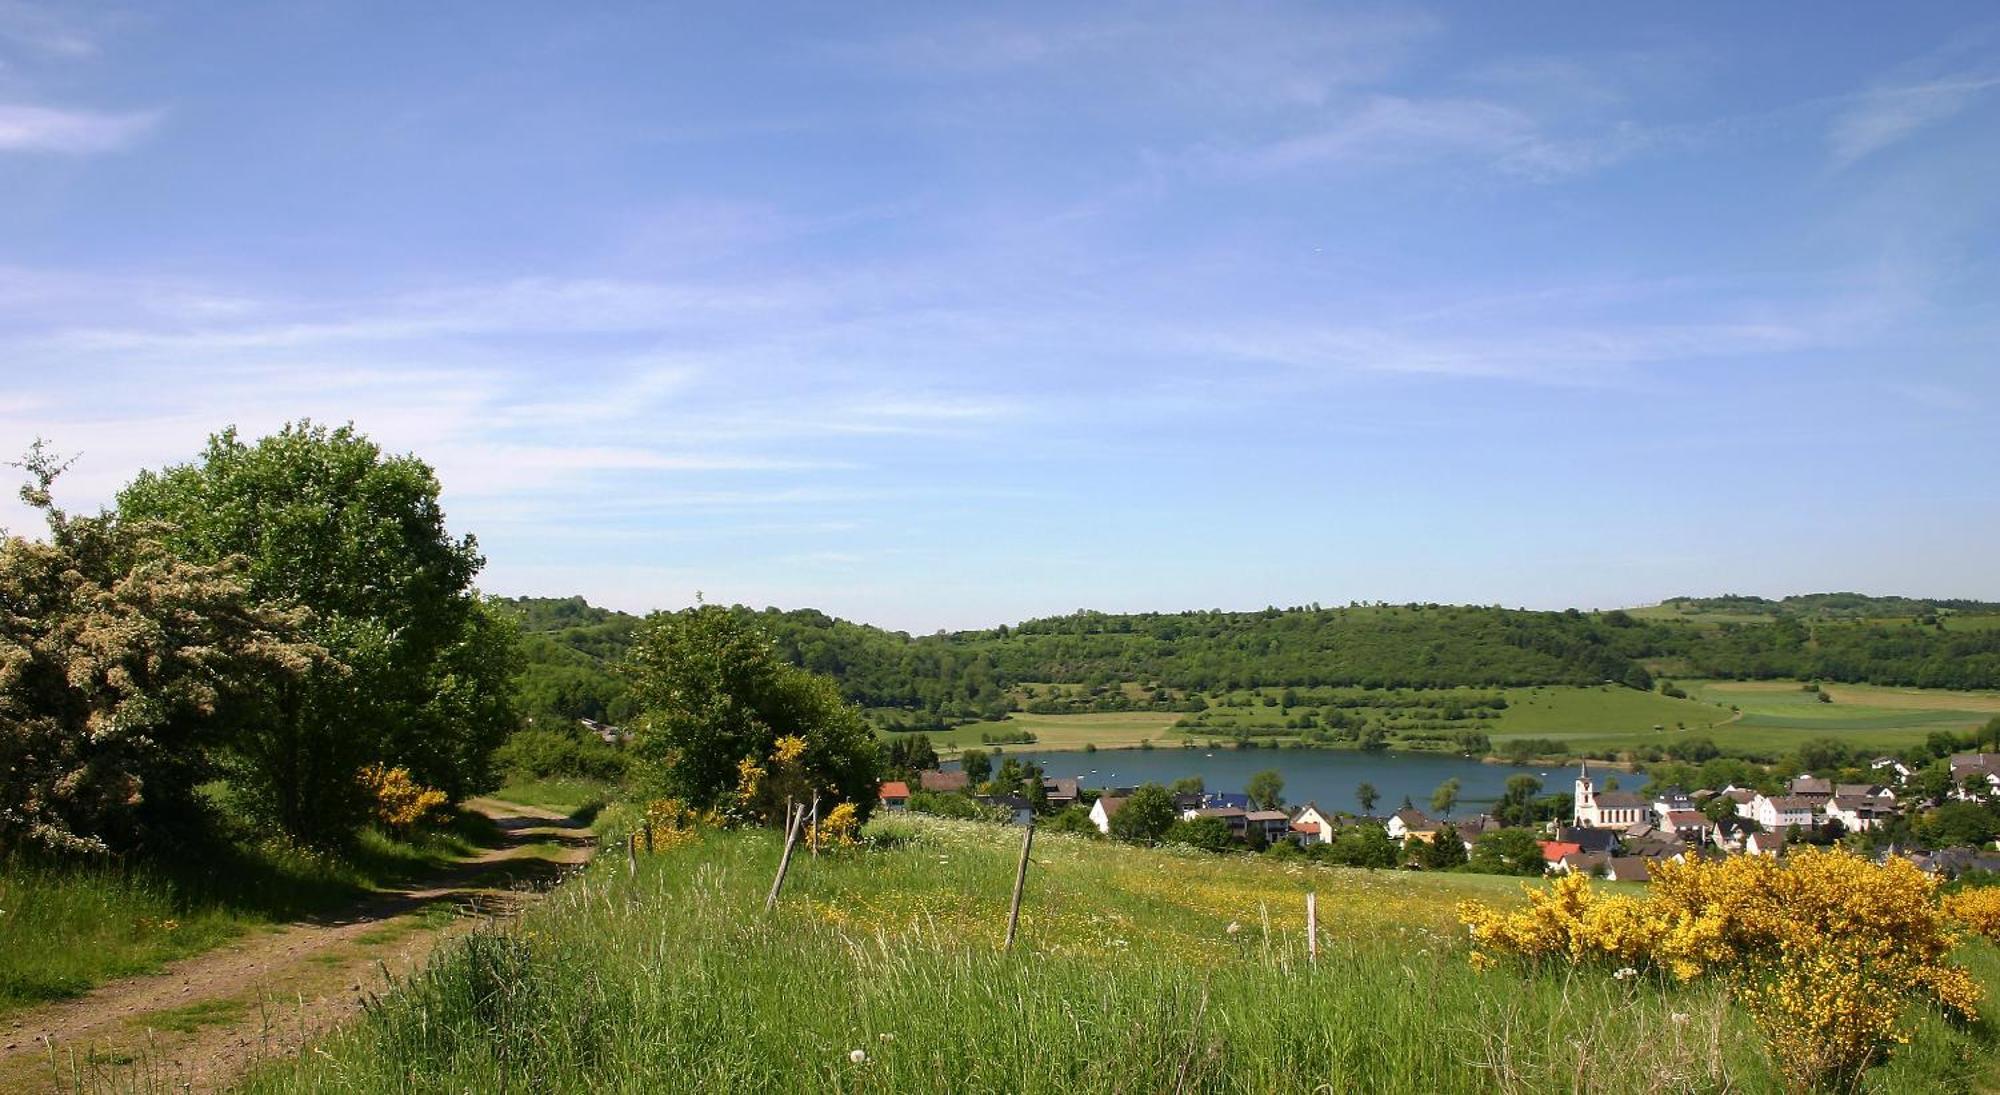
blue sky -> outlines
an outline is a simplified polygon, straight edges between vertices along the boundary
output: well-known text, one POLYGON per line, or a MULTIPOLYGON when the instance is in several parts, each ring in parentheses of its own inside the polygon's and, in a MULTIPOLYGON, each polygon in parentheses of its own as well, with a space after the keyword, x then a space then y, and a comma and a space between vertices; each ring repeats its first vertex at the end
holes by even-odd
POLYGON ((56 5, 0 0, 0 449, 43 436, 82 458, 67 483, 72 505, 103 501, 138 469, 187 458, 227 423, 257 434, 297 416, 346 421, 439 467, 453 526, 479 535, 492 592, 571 594, 634 611, 710 599, 806 607, 911 630, 979 626, 1055 612, 1427 600, 1552 607, 1640 604, 1678 593, 1846 590, 2000 598, 2000 428, 2000 16, 1990 4, 1049 6, 308 4, 56 5))

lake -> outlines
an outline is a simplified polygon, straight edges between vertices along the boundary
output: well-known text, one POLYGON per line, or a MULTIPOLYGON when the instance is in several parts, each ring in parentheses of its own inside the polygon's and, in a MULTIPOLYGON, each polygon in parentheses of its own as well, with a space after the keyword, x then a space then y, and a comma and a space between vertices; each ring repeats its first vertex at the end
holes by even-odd
POLYGON ((1276 768, 1284 778, 1283 797, 1288 804, 1318 803, 1323 809, 1359 812, 1354 788, 1366 781, 1380 792, 1375 812, 1385 814, 1399 807, 1404 797, 1428 813, 1431 794, 1445 780, 1456 776, 1463 785, 1453 817, 1481 813, 1498 800, 1509 777, 1527 773, 1543 780, 1545 794, 1570 790, 1574 769, 1487 764, 1461 756, 1399 752, 1370 753, 1354 750, 1293 749, 1215 750, 1173 748, 1100 750, 1095 752, 1047 751, 1009 746, 999 755, 1039 764, 1049 778, 1078 777, 1084 787, 1123 787, 1155 782, 1167 785, 1186 776, 1201 776, 1208 791, 1241 792, 1255 772, 1276 768))

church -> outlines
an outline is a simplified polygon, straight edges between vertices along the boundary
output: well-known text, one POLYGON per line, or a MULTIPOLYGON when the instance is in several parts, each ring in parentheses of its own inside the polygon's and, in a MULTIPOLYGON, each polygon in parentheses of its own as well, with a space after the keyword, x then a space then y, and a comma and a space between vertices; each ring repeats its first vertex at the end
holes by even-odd
POLYGON ((1574 792, 1574 818, 1576 826, 1623 830, 1648 819, 1650 808, 1644 797, 1628 792, 1612 791, 1598 792, 1585 762, 1581 765, 1574 792))

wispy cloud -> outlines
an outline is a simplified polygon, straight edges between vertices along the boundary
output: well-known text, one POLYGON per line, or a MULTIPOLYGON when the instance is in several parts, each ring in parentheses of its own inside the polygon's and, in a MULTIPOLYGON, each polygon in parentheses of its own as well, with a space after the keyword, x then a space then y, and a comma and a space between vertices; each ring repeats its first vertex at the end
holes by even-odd
POLYGON ((16 44, 43 53, 61 57, 86 57, 98 52, 94 38, 56 11, 46 6, 14 0, 0 0, 0 41, 16 44))
POLYGON ((1919 131, 1949 119, 1967 107, 1981 93, 2000 84, 2000 77, 1966 74, 1921 83, 1876 89, 1865 93, 1833 120, 1827 138, 1834 165, 1843 168, 1908 138, 1919 131))
POLYGON ((1653 134, 1631 123, 1613 123, 1597 132, 1570 136, 1552 134, 1530 113, 1499 101, 1456 98, 1423 99, 1377 94, 1339 111, 1318 127, 1248 148, 1208 147, 1199 155, 1225 174, 1259 175, 1331 166, 1400 166, 1443 157, 1467 157, 1509 173, 1547 179, 1605 168, 1644 150, 1656 140, 1653 134))
POLYGON ((114 113, 18 104, 0 104, 0 151, 21 151, 84 154, 112 151, 128 146, 151 131, 163 116, 159 111, 114 113))

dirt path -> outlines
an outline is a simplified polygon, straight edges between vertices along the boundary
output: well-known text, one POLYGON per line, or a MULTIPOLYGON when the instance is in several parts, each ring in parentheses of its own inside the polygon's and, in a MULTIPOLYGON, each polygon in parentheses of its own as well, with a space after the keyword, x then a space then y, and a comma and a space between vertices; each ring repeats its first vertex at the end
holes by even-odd
POLYGON ((550 811, 488 799, 470 804, 494 818, 507 837, 502 845, 411 888, 374 894, 350 908, 244 937, 218 949, 174 963, 160 973, 112 981, 77 999, 0 1019, 0 1092, 99 1090, 216 1091, 263 1058, 290 1052, 359 1011, 368 994, 383 990, 387 976, 415 969, 443 937, 490 917, 510 915, 574 864, 587 860, 591 841, 582 826, 550 811))

